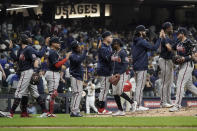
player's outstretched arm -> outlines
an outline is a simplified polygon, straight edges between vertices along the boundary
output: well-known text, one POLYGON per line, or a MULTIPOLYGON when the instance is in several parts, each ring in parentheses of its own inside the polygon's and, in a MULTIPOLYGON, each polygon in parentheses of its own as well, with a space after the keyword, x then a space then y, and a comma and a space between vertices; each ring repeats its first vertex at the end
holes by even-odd
POLYGON ((62 59, 64 60, 58 61, 55 65, 56 69, 57 68, 61 67, 65 62, 66 64, 66 62, 69 58, 72 52, 69 52, 66 54, 66 58, 62 59))
POLYGON ((87 52, 86 48, 83 52, 83 54, 78 57, 76 57, 72 55, 71 54, 72 60, 72 61, 76 63, 80 63, 84 61, 86 57, 87 53, 87 52))
POLYGON ((46 46, 42 47, 43 48, 39 51, 38 51, 33 48, 32 47, 33 51, 33 55, 34 54, 38 57, 40 58, 44 56, 47 50, 47 47, 46 46))
POLYGON ((165 37, 165 35, 162 29, 160 32, 159 38, 154 45, 153 45, 147 41, 146 40, 142 40, 141 42, 142 46, 143 46, 148 49, 154 51, 156 51, 159 47, 161 43, 162 39, 166 38, 165 37))

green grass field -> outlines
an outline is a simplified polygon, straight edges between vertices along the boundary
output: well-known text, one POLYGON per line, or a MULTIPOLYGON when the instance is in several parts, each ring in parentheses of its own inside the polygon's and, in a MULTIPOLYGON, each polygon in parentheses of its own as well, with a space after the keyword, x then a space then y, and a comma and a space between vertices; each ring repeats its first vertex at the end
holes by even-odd
POLYGON ((126 128, 128 129, 122 128, 114 128, 116 129, 112 128, 110 129, 106 128, 108 129, 98 128, 84 128, 80 129, 76 128, 72 129, 49 129, 51 128, 45 129, 36 129, 20 128, 1 128, 0 131, 47 131, 45 130, 50 131, 94 131, 92 130, 97 131, 173 131, 171 130, 176 131, 196 131, 196 129, 183 129, 179 128, 173 129, 174 128, 163 129, 155 128, 157 129, 153 128, 144 129, 142 128, 138 129, 126 128))
POLYGON ((197 130, 197 117, 88 117, 76 118, 72 118, 71 119, 69 115, 62 114, 58 114, 56 118, 38 118, 35 116, 32 118, 20 118, 19 115, 15 115, 13 119, 5 118, 0 118, 0 131, 33 131, 43 131, 47 130, 56 131, 61 131, 66 130, 73 131, 77 130, 78 131, 83 131, 81 130, 89 131, 93 130, 98 131, 105 130, 110 131, 112 130, 119 131, 121 127, 121 131, 134 130, 144 131, 160 130, 165 131, 172 131, 170 130, 177 131, 192 131, 197 130), (49 127, 49 129, 42 129, 38 128, 39 127, 49 127), (23 127, 38 127, 37 128, 34 128, 25 128, 23 127), (7 127, 17 127, 15 128, 5 128, 7 127), (91 127, 97 127, 96 129, 91 127), (65 127, 70 127, 66 129, 65 128, 65 127), (155 127, 159 127, 160 128, 155 128, 155 127), (53 127, 58 127, 58 130, 57 128, 53 127), (151 129, 151 127, 153 128, 155 129, 151 129), (75 127, 77 128, 72 128, 75 127))

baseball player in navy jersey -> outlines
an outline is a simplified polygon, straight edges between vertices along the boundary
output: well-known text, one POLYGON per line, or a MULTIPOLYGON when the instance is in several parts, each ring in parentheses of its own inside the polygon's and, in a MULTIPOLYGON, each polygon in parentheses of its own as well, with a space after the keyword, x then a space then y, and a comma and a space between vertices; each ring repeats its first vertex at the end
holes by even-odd
POLYGON ((112 45, 112 49, 116 52, 112 55, 112 61, 114 57, 115 58, 120 58, 112 62, 112 71, 113 75, 118 74, 120 74, 120 79, 116 86, 112 85, 113 93, 116 103, 118 107, 118 111, 112 114, 114 116, 124 116, 125 114, 125 112, 124 112, 121 104, 120 97, 124 98, 125 100, 129 101, 130 104, 134 107, 134 111, 135 111, 137 104, 137 102, 135 102, 132 100, 131 100, 129 96, 123 92, 124 85, 125 83, 128 79, 128 74, 127 76, 126 72, 128 68, 129 58, 128 60, 127 54, 125 50, 121 48, 123 45, 121 40, 116 38, 115 40, 114 38, 111 47, 112 45))
POLYGON ((107 95, 109 90, 110 84, 109 79, 112 73, 111 60, 112 53, 112 49, 110 44, 111 44, 113 39, 112 36, 111 32, 107 31, 102 34, 102 36, 103 40, 101 45, 99 45, 98 52, 98 58, 97 73, 99 77, 100 75, 101 81, 101 85, 99 97, 99 105, 98 114, 111 114, 113 113, 105 109, 105 102, 107 98, 107 95))
POLYGON ((32 44, 33 40, 32 42, 32 37, 34 36, 31 32, 27 30, 27 32, 26 30, 23 34, 27 35, 28 37, 28 39, 27 40, 29 44, 32 44))
POLYGON ((57 89, 59 85, 60 75, 61 66, 67 61, 71 53, 66 54, 66 58, 60 60, 60 55, 59 57, 58 51, 60 48, 61 47, 59 38, 57 37, 52 37, 49 42, 50 46, 50 49, 48 53, 48 59, 49 69, 45 74, 45 78, 47 82, 47 86, 49 91, 49 94, 46 99, 47 100, 46 104, 49 110, 48 118, 49 117, 55 117, 54 113, 53 115, 54 107, 54 100, 56 96, 57 98, 58 92, 57 94, 57 89))
POLYGON ((134 36, 133 46, 132 50, 133 66, 134 70, 136 74, 136 84, 135 99, 137 102, 137 110, 148 110, 148 108, 142 106, 143 90, 145 85, 147 72, 148 68, 148 56, 147 54, 148 50, 156 51, 159 47, 160 46, 161 38, 164 33, 160 32, 160 37, 157 41, 155 45, 153 45, 150 43, 145 39, 146 35, 146 31, 145 26, 141 25, 140 25, 136 27, 136 30, 134 36))
MULTIPOLYGON (((29 116, 26 112, 28 111, 26 110, 28 103, 28 94, 26 94, 23 96, 22 97, 20 105, 21 111, 22 109, 21 117, 29 117, 29 116)), ((32 43, 32 38, 33 36, 30 31, 26 31, 21 34, 27 36, 27 40, 29 47, 32 43)), ((15 62, 18 62, 19 60, 19 56, 22 50, 23 50, 21 47, 17 53, 17 56, 12 49, 11 54, 11 56, 15 62)), ((37 56, 40 57, 42 57, 42 53, 41 55, 40 52, 37 52, 37 56)), ((18 72, 18 75, 20 75, 20 72, 18 72)), ((43 52, 42 50, 41 53, 43 52)))
POLYGON ((173 83, 174 73, 172 58, 173 54, 172 49, 172 45, 174 45, 174 41, 172 35, 173 31, 173 27, 171 23, 170 22, 166 22, 163 24, 163 28, 165 33, 165 38, 162 40, 161 45, 161 49, 159 61, 159 66, 161 70, 161 90, 160 94, 161 100, 161 107, 165 108, 169 108, 172 107, 171 98, 171 88, 173 83))
POLYGON ((70 76, 71 80, 72 93, 71 104, 71 111, 70 116, 73 117, 82 117, 81 113, 80 115, 80 111, 79 107, 82 96, 83 88, 83 78, 84 70, 81 64, 85 60, 87 53, 87 47, 85 46, 83 53, 78 42, 79 41, 74 41, 71 43, 72 53, 69 59, 70 61, 70 67, 69 69, 71 77, 70 76), (82 55, 81 53, 82 51, 82 55))
POLYGON ((197 95, 197 88, 193 85, 192 78, 192 72, 194 68, 194 64, 193 61, 196 57, 193 54, 194 47, 192 46, 192 42, 191 40, 187 38, 187 31, 185 28, 181 27, 180 27, 177 34, 177 37, 179 41, 174 47, 175 50, 176 48, 177 54, 178 55, 182 58, 176 61, 181 62, 183 63, 179 65, 179 69, 177 81, 176 88, 177 86, 176 93, 176 98, 175 105, 168 111, 172 112, 179 111, 179 110, 181 107, 182 98, 184 94, 184 87, 185 87, 189 90, 194 94, 197 95))
MULTIPOLYGON (((23 112, 28 112, 23 110, 26 109, 28 105, 28 95, 25 96, 22 96, 20 107, 21 111, 22 110, 22 114, 21 115, 22 117, 26 117, 26 113, 24 114, 23 112)), ((33 36, 31 32, 30 31, 26 31, 21 34, 24 34, 29 38, 27 39, 28 45, 32 45, 32 38, 33 36)), ((15 59, 15 61, 19 61, 17 60, 15 59)), ((39 57, 41 57, 40 55, 39 57)))
MULTIPOLYGON (((43 112, 43 114, 47 114, 47 110, 46 110, 44 101, 42 99, 38 93, 37 86, 38 85, 34 85, 30 84, 30 81, 33 73, 39 71, 39 62, 37 59, 37 57, 39 57, 43 56, 46 51, 46 47, 45 47, 39 52, 38 52, 30 46, 27 44, 29 44, 28 40, 27 42, 28 36, 24 34, 22 35, 21 36, 21 48, 17 56, 19 56, 15 59, 18 59, 18 63, 20 74, 20 79, 18 83, 16 92, 15 93, 15 97, 14 102, 10 111, 10 114, 7 115, 7 117, 13 117, 14 114, 16 109, 20 103, 20 102, 26 105, 27 101, 29 100, 21 98, 25 96, 26 97, 27 97, 29 92, 31 93, 33 97, 35 97, 43 112), (22 102, 21 99, 23 100, 22 102)), ((23 106, 22 108, 22 112, 21 117, 29 117, 25 106, 23 106)))

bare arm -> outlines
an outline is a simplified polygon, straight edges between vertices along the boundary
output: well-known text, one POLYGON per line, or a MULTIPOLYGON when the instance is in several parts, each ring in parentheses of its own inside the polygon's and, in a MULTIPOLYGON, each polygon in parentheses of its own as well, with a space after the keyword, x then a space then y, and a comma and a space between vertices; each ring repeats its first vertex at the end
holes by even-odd
POLYGON ((63 77, 64 73, 64 72, 61 71, 60 74, 60 78, 63 83, 65 83, 66 82, 63 77))
POLYGON ((195 53, 192 55, 192 59, 196 62, 197 62, 197 53, 195 53))
POLYGON ((38 68, 39 66, 39 60, 37 58, 34 62, 34 68, 38 68))
POLYGON ((167 42, 166 47, 168 51, 172 51, 172 48, 170 44, 168 43, 167 42))

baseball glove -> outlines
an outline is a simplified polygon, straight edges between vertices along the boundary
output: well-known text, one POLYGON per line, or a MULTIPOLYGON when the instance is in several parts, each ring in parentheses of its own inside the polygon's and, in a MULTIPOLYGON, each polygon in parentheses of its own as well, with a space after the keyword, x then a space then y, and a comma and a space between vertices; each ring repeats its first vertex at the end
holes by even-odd
POLYGON ((111 76, 109 80, 109 81, 111 84, 116 86, 118 83, 120 79, 120 74, 116 74, 116 75, 111 76))
POLYGON ((35 72, 32 74, 32 76, 30 82, 30 84, 34 85, 38 85, 40 81, 40 77, 39 73, 35 72))
POLYGON ((174 64, 178 65, 184 63, 184 61, 183 61, 181 56, 177 55, 175 56, 173 56, 172 60, 174 64))

